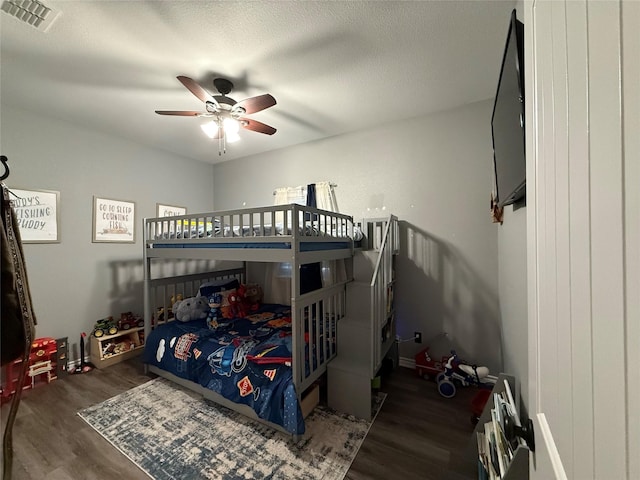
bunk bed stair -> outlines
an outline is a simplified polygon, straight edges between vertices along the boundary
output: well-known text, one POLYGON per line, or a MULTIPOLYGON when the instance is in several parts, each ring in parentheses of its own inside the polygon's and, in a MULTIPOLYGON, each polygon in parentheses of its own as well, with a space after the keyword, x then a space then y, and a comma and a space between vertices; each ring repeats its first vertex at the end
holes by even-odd
POLYGON ((395 323, 393 305, 394 261, 398 251, 398 224, 395 215, 385 219, 365 220, 364 224, 369 237, 364 250, 355 250, 353 260, 353 280, 347 286, 345 315, 338 324, 337 356, 327 366, 327 402, 329 407, 370 421, 372 399, 371 382, 378 374, 385 357, 394 357, 397 365, 397 345, 395 341, 395 323))

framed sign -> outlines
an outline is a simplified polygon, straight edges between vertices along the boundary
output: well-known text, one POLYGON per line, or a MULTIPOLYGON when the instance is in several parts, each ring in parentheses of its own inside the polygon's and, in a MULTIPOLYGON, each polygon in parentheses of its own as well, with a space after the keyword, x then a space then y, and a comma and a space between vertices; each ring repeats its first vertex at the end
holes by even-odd
POLYGON ((161 204, 157 203, 157 217, 168 217, 175 216, 186 215, 187 211, 185 207, 166 205, 161 204))
POLYGON ((135 202, 110 199, 94 196, 93 201, 93 233, 92 242, 98 242, 131 243, 135 243, 135 202))
POLYGON ((11 188, 11 204, 16 215, 21 237, 23 243, 60 243, 59 228, 59 205, 60 193, 56 191, 11 188))

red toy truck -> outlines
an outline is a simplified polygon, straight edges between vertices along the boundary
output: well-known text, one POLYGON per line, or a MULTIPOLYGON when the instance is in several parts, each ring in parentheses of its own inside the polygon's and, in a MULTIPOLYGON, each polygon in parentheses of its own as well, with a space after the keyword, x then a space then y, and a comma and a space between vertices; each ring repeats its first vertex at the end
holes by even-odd
POLYGON ((144 321, 142 317, 135 315, 131 312, 125 312, 121 314, 120 319, 117 324, 118 329, 123 330, 127 330, 131 328, 144 327, 144 321))
POLYGON ((449 359, 449 355, 443 356, 438 360, 432 358, 429 354, 429 346, 415 355, 415 367, 418 375, 427 379, 435 379, 438 375, 440 373, 444 372, 444 366, 449 359))

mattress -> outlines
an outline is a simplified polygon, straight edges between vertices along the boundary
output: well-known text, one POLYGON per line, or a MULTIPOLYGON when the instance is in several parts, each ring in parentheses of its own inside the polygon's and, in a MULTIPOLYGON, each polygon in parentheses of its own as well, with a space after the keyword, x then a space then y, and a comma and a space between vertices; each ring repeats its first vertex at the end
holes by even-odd
POLYGON ((281 426, 290 433, 300 435, 304 433, 304 421, 293 382, 291 364, 291 316, 290 307, 282 305, 264 305, 258 310, 243 318, 223 319, 215 330, 208 329, 205 319, 186 322, 173 321, 156 326, 146 340, 143 361, 209 389, 236 403, 247 405, 255 411, 258 417, 281 426))

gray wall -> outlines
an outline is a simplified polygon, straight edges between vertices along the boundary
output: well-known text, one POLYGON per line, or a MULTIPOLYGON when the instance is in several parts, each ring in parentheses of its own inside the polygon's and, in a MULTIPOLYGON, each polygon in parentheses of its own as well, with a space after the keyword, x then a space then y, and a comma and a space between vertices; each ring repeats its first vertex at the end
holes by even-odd
MULTIPOLYGON (((520 386, 522 400, 527 407, 528 389, 528 330, 527 277, 527 252, 526 248, 527 238, 527 208, 521 208, 514 211, 512 206, 506 206, 504 212, 504 222, 498 229, 499 281, 499 289, 500 311, 503 327, 502 338, 504 365, 504 371, 515 376, 520 386)), ((524 22, 524 2, 520 0, 515 5, 518 19, 524 22)), ((529 49, 525 45, 525 53, 529 49)))
POLYGON ((402 343, 401 356, 410 358, 429 342, 438 355, 453 346, 471 361, 487 364, 494 372, 503 369, 524 379, 526 372, 526 303, 525 248, 525 208, 515 213, 507 209, 504 226, 492 225, 489 215, 491 144, 489 121, 493 102, 487 101, 442 113, 213 166, 181 158, 37 114, 2 105, 1 152, 9 157, 11 171, 8 186, 61 191, 61 244, 24 245, 40 336, 69 336, 72 344, 82 330, 89 332, 96 319, 128 310, 141 311, 142 250, 140 225, 144 216, 154 216, 156 202, 187 206, 190 212, 272 204, 274 188, 328 180, 336 182, 340 210, 359 218, 383 216, 394 212, 402 221, 402 253, 398 262, 398 315, 400 336, 410 338, 415 330, 423 331, 424 344, 402 343), (92 195, 136 201, 137 213, 137 242, 132 245, 91 243, 92 195), (432 339, 445 330, 449 337, 432 339))
POLYGON ((349 134, 214 166, 214 202, 216 210, 273 204, 273 190, 280 186, 293 186, 328 180, 338 184, 336 191, 340 210, 358 219, 396 214, 402 221, 402 251, 397 268, 398 285, 397 302, 399 333, 403 338, 410 338, 415 330, 422 331, 425 343, 421 345, 410 342, 401 344, 400 356, 410 358, 442 331, 449 335, 433 341, 435 351, 445 353, 451 344, 469 361, 486 364, 495 372, 502 369, 500 313, 498 303, 498 227, 491 223, 489 208, 492 152, 490 122, 492 101, 484 101, 461 108, 365 131, 349 134))
POLYGON ((213 203, 212 165, 181 158, 60 121, 2 105, 1 154, 8 156, 11 172, 5 183, 10 187, 55 190, 60 192, 60 244, 24 244, 24 250, 35 312, 38 321, 37 336, 68 337, 71 344, 76 344, 82 331, 89 333, 96 319, 126 311, 142 312, 142 218, 155 216, 156 202, 186 206, 190 212, 211 210, 213 203), (92 195, 136 202, 136 244, 92 243, 92 195))
POLYGON ((528 320, 527 297, 527 261, 526 214, 527 208, 520 208, 514 211, 512 206, 506 206, 504 213, 504 223, 498 227, 499 283, 500 312, 502 320, 502 337, 504 364, 504 371, 515 376, 521 386, 521 397, 525 402, 528 397, 528 320))

